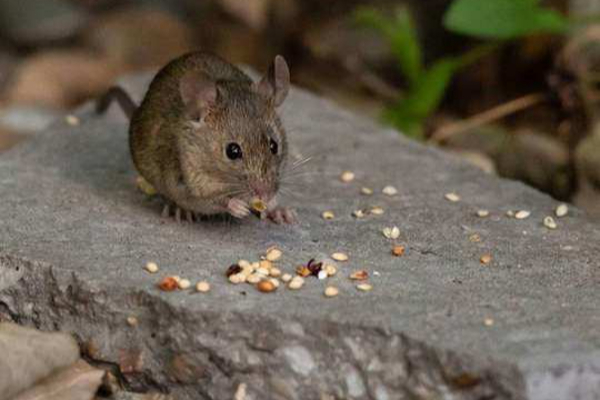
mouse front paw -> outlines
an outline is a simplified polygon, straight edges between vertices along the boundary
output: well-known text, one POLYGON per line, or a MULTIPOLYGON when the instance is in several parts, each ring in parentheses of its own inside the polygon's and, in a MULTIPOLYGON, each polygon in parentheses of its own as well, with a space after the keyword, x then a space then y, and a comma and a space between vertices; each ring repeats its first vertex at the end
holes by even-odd
POLYGON ((241 219, 246 217, 250 214, 250 210, 247 203, 239 199, 233 198, 228 201, 227 206, 227 212, 234 217, 241 219))
POLYGON ((277 224, 294 224, 298 222, 297 214, 293 209, 279 206, 267 211, 267 217, 273 222, 277 224))

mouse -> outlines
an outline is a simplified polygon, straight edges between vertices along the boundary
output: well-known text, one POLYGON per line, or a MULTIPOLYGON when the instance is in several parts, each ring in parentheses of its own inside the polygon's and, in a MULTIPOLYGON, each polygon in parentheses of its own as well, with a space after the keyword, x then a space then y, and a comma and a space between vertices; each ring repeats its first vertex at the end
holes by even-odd
POLYGON ((290 84, 289 68, 283 56, 277 55, 263 78, 255 82, 242 70, 215 54, 197 51, 185 54, 171 61, 154 76, 141 103, 137 105, 122 87, 113 86, 96 102, 96 113, 103 113, 115 101, 129 119, 129 144, 132 160, 138 172, 165 200, 162 215, 168 217, 173 216, 179 223, 184 217, 191 222, 202 216, 228 214, 240 220, 254 214, 280 224, 298 222, 295 210, 278 205, 277 197, 288 154, 286 131, 277 112, 288 95, 290 84))

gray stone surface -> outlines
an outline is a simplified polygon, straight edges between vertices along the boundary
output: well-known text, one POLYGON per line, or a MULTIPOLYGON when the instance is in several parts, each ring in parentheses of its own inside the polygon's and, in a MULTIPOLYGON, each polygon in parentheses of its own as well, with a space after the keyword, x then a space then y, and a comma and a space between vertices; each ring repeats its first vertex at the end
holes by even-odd
POLYGON ((171 392, 178 398, 245 399, 592 399, 600 397, 600 229, 576 209, 558 221, 559 229, 550 232, 540 221, 558 205, 552 199, 521 184, 491 177, 444 153, 403 139, 395 132, 356 117, 317 97, 294 89, 282 112, 296 153, 315 157, 289 189, 296 193, 286 201, 297 208, 302 223, 296 226, 278 226, 254 219, 241 222, 206 221, 191 225, 160 221, 160 201, 147 198, 134 187, 135 174, 128 155, 125 120, 112 110, 108 117, 94 117, 87 107, 79 111, 81 126, 58 125, 0 158, 0 316, 47 329, 74 331, 90 360, 112 368, 129 390, 171 392), (310 279, 302 290, 261 294, 248 285, 234 286, 223 277, 226 267, 240 258, 255 259, 271 244, 284 249, 282 268, 287 271, 310 258, 341 250, 352 258, 331 281, 342 291, 337 298, 323 298, 324 282, 310 279), (155 286, 160 277, 170 274, 211 281, 213 288, 209 294, 159 292, 155 286), (399 225, 407 255, 395 259, 380 229, 399 225), (358 292, 346 275, 358 267, 370 271, 373 291, 358 292), (358 220, 350 215, 355 209, 377 204, 387 213, 358 220), (531 210, 531 217, 520 221, 504 216, 507 210, 531 210), (345 185, 337 178, 344 169, 356 171, 356 181, 345 185), (150 259, 162 266, 159 275, 150 275, 141 268, 150 259), (400 194, 390 198, 378 193, 387 183, 397 186, 400 194), (329 208, 339 216, 335 221, 323 221, 319 214, 329 208), (457 192, 463 199, 456 204, 443 199, 446 192, 457 192), (490 209, 492 216, 483 220, 473 215, 478 208, 490 209), (485 266, 478 261, 484 253, 492 253, 494 262, 485 266), (371 197, 358 194, 362 185, 378 191, 371 197), (139 322, 135 328, 126 323, 127 316, 136 316, 139 322), (469 240, 476 233, 482 241, 469 240))

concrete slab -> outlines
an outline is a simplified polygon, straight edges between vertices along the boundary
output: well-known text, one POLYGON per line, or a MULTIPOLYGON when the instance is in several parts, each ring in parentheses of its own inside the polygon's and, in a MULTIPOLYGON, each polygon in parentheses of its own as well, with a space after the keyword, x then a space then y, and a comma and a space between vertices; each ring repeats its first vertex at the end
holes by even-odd
MULTIPOLYGON (((76 333, 90 360, 115 367, 116 373, 130 390, 171 392, 178 398, 235 399, 528 399, 600 399, 600 226, 588 223, 585 215, 576 208, 558 222, 556 231, 543 227, 542 218, 553 214, 556 201, 520 183, 493 178, 442 152, 401 138, 396 132, 353 115, 320 98, 297 89, 292 91, 282 112, 294 154, 315 157, 288 188, 295 194, 285 201, 297 208, 302 223, 296 226, 278 226, 252 218, 243 222, 205 221, 191 225, 160 221, 160 200, 147 198, 135 188, 135 173, 128 154, 125 120, 114 110, 106 117, 93 116, 88 105, 78 112, 81 125, 57 124, 31 141, 0 157, 0 313, 18 322, 47 329, 62 329, 76 333), (267 295, 247 285, 231 285, 224 276, 225 268, 240 258, 256 259, 272 244, 284 250, 281 268, 291 273, 300 263, 341 250, 351 257, 328 282, 340 288, 340 295, 331 299, 323 297, 324 282, 311 278, 299 292, 282 289, 267 295), (194 281, 206 279, 213 285, 208 294, 159 292, 155 285, 161 276, 180 275, 194 281), (391 243, 380 231, 395 224, 402 230, 397 242, 407 247, 403 257, 390 256, 391 243), (347 277, 354 269, 367 269, 374 290, 360 293, 347 277), (386 213, 355 219, 352 211, 379 205, 386 213), (522 221, 505 215, 508 210, 529 210, 532 216, 522 221), (142 269, 147 261, 157 261, 162 271, 153 276, 142 269), (337 178, 344 169, 356 172, 355 182, 343 183, 337 178), (384 196, 381 191, 386 184, 399 188, 396 196, 384 196), (333 210, 338 218, 327 222, 319 216, 323 210, 333 210), (375 189, 374 196, 360 195, 362 185, 375 189), (452 191, 462 199, 453 203, 443 197, 452 191), (492 254, 492 262, 485 266, 479 261, 483 254, 492 254), (475 216, 478 209, 491 210, 488 218, 475 216), (135 315, 139 324, 130 327, 125 319, 135 315)), ((129 81, 139 96, 147 79, 129 81)))

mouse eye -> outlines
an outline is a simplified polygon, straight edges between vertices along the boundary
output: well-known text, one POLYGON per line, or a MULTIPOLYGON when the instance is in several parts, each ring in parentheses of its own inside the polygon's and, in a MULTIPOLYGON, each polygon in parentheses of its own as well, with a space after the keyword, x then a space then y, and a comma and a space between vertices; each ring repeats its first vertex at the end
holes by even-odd
POLYGON ((272 139, 270 139, 269 142, 269 147, 272 154, 276 155, 278 152, 278 145, 276 141, 272 139))
POLYGON ((238 143, 233 142, 228 144, 226 150, 226 154, 227 156, 230 160, 234 160, 242 158, 242 150, 238 143))

